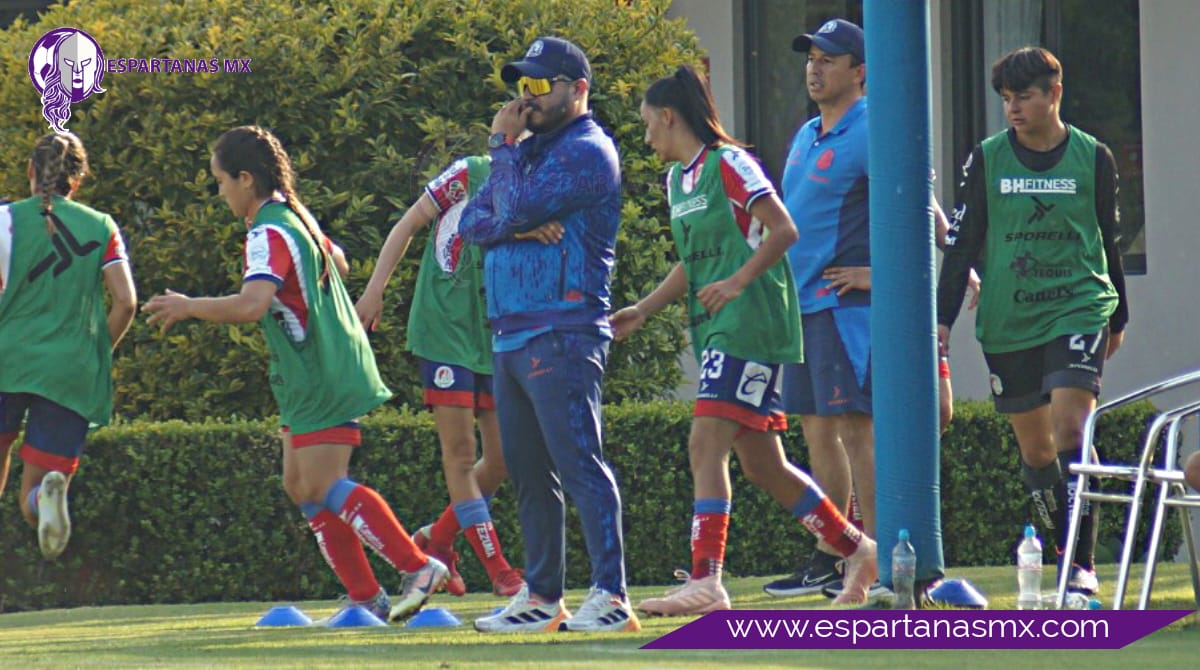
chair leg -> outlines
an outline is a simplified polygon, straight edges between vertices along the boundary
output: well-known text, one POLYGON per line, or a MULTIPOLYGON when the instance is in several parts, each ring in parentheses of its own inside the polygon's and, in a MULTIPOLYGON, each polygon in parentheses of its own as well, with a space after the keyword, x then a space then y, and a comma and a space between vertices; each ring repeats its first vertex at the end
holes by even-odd
MULTIPOLYGON (((1198 609, 1200 609, 1200 558, 1197 554, 1196 542, 1191 522, 1190 508, 1180 506, 1181 518, 1183 526, 1183 532, 1188 553, 1189 564, 1193 587, 1194 598, 1198 609)), ((1180 493, 1185 493, 1184 488, 1180 486, 1180 493)))
POLYGON ((1159 489, 1149 537, 1140 597, 1138 603, 1137 610, 1148 610, 1158 559, 1158 552, 1165 518, 1169 511, 1166 504, 1170 489, 1170 484, 1164 481, 1159 484, 1159 489))
POLYGON ((1133 558, 1133 546, 1135 542, 1142 497, 1144 493, 1146 479, 1144 471, 1137 477, 1129 506, 1124 544, 1122 550, 1114 592, 1113 610, 1122 610, 1133 558))

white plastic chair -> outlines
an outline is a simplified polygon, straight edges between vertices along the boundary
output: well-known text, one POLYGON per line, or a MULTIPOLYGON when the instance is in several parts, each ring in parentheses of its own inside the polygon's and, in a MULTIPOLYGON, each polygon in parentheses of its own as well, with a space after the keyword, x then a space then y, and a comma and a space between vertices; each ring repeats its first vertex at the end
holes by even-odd
MULTIPOLYGON (((1200 381, 1200 370, 1194 370, 1142 388, 1099 406, 1085 420, 1081 462, 1069 465, 1069 474, 1077 477, 1068 528, 1066 546, 1062 548, 1064 569, 1060 571, 1055 605, 1061 609, 1065 602, 1070 571, 1078 544, 1078 535, 1082 517, 1083 501, 1126 504, 1129 508, 1125 536, 1113 597, 1113 610, 1122 608, 1129 575, 1142 497, 1147 485, 1149 471, 1162 428, 1171 421, 1171 410, 1159 414, 1145 434, 1138 463, 1119 464, 1094 462, 1093 457, 1096 424, 1101 415, 1119 407, 1189 385, 1200 381), (1090 476, 1100 479, 1115 478, 1133 483, 1132 493, 1110 493, 1088 490, 1087 481, 1090 476)), ((1172 410, 1177 412, 1182 410, 1178 407, 1172 410)))

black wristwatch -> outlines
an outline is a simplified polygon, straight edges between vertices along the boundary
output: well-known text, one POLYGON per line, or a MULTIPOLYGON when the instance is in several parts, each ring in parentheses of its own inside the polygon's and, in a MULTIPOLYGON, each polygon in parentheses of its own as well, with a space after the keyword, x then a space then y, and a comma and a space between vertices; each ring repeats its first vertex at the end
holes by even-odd
POLYGON ((488 145, 489 149, 497 149, 507 144, 509 144, 507 135, 502 132, 497 132, 489 136, 488 141, 488 145))

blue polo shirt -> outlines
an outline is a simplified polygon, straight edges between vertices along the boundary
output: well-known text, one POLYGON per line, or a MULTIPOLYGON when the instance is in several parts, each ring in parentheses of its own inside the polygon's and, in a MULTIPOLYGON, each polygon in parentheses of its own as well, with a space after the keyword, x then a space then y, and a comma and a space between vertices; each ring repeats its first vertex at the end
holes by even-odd
POLYGON ((852 291, 839 298, 821 277, 823 271, 830 266, 870 266, 869 234, 867 97, 863 96, 851 107, 831 131, 821 137, 820 116, 811 119, 796 133, 790 148, 782 177, 782 199, 799 232, 799 240, 789 248, 788 255, 795 278, 802 313, 808 314, 840 306, 864 306, 870 304, 870 291, 852 291))

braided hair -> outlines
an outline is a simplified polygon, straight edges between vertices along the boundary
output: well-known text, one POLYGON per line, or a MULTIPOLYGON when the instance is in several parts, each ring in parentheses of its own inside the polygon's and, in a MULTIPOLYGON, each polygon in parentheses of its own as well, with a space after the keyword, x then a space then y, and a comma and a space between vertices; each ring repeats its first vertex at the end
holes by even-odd
POLYGON ((36 195, 40 195, 42 202, 41 214, 45 217, 48 232, 52 235, 57 232, 56 217, 53 211, 53 195, 67 197, 72 191, 71 179, 80 179, 87 173, 88 163, 86 151, 80 139, 72 133, 50 133, 40 138, 34 148, 31 159, 33 165, 36 195))
POLYGON ((295 172, 289 157, 277 137, 268 130, 259 126, 239 126, 223 133, 214 145, 213 153, 220 168, 234 177, 244 171, 253 176, 256 195, 265 199, 278 190, 284 197, 286 206, 300 218, 313 241, 321 253, 322 265, 319 282, 323 286, 327 286, 330 268, 333 264, 329 251, 322 242, 323 236, 314 217, 300 202, 295 191, 295 172))

